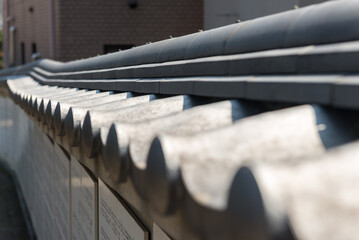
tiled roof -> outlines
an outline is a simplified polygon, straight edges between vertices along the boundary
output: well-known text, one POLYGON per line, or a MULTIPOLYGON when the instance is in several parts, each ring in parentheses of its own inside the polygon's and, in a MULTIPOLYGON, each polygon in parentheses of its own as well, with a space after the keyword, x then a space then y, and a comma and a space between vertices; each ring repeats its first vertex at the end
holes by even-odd
POLYGON ((359 2, 351 0, 334 1, 160 42, 109 55, 66 63, 43 60, 21 67, 4 71, 1 75, 29 74, 6 79, 11 96, 45 132, 115 190, 147 222, 156 221, 174 238, 229 239, 355 239, 359 234, 356 224, 359 219, 358 190, 358 124, 357 63, 359 31, 357 27, 359 2))

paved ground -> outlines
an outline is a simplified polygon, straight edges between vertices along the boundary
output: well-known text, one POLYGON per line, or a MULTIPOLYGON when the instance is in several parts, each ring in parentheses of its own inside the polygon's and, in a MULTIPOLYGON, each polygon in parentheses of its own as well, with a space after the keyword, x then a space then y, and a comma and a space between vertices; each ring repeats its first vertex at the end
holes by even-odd
POLYGON ((0 162, 0 240, 25 240, 30 238, 26 224, 16 190, 15 184, 11 175, 4 166, 3 167, 0 162))

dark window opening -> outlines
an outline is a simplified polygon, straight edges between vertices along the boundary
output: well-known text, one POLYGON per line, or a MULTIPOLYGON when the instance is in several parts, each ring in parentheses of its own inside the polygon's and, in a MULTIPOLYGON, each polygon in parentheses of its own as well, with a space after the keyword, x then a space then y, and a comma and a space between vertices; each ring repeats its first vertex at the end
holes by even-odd
POLYGON ((22 42, 21 45, 21 64, 25 64, 26 62, 25 47, 25 43, 22 42))
POLYGON ((128 5, 130 9, 135 9, 138 5, 138 1, 136 0, 128 0, 128 5))
POLYGON ((121 44, 119 45, 104 45, 104 54, 110 53, 117 52, 120 50, 124 50, 129 49, 135 46, 132 44, 121 44))
POLYGON ((32 43, 32 54, 37 53, 37 47, 36 43, 32 43))
POLYGON ((31 57, 32 61, 34 61, 40 59, 41 57, 40 53, 37 52, 37 47, 36 43, 32 43, 32 53, 31 57))

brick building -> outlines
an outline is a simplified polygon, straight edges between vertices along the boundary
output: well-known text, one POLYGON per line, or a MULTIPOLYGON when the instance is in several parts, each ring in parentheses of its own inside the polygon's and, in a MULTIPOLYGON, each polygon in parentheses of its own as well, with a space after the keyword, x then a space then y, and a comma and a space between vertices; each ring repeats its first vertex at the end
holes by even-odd
POLYGON ((19 65, 31 61, 32 53, 39 53, 41 57, 64 61, 88 57, 106 53, 168 38, 170 35, 177 36, 188 34, 203 28, 203 5, 202 0, 153 0, 149 1, 133 0, 3 0, 4 36, 5 62, 6 66, 19 65))

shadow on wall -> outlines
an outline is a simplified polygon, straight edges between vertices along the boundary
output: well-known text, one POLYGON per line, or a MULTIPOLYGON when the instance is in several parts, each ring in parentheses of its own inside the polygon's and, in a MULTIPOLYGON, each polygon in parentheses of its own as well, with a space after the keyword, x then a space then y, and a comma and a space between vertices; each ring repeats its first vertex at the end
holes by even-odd
POLYGON ((352 111, 340 110, 332 108, 319 106, 314 105, 313 108, 315 112, 318 130, 320 137, 325 148, 330 148, 339 146, 350 142, 355 140, 359 138, 359 117, 357 113, 352 111))

